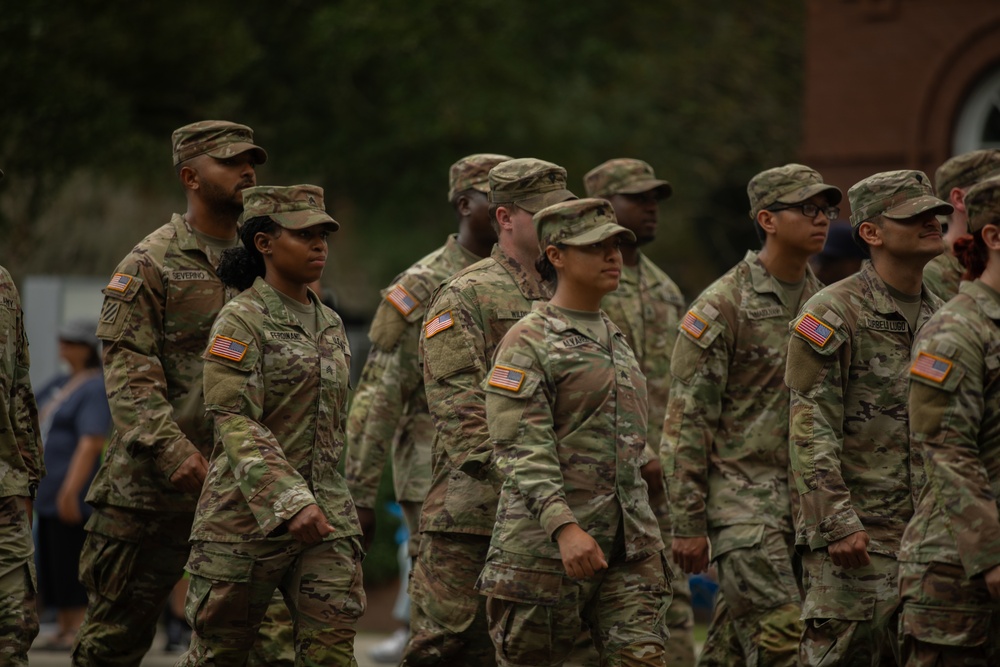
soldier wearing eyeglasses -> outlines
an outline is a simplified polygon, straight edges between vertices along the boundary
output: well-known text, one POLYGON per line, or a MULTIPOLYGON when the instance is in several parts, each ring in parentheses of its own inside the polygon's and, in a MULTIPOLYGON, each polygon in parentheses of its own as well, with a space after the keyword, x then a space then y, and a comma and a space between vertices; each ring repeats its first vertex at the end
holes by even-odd
POLYGON ((668 486, 674 535, 672 556, 685 572, 696 573, 707 569, 711 557, 717 567, 723 602, 718 605, 699 664, 732 664, 729 646, 737 642, 748 665, 796 665, 801 624, 799 583, 794 562, 793 496, 788 484, 788 391, 783 379, 789 322, 821 285, 808 266, 808 259, 823 249, 830 223, 839 214, 840 189, 825 183, 817 171, 799 164, 789 164, 758 173, 748 184, 750 214, 763 248, 748 252, 742 261, 703 292, 683 317, 671 360, 672 378, 661 456, 668 486))

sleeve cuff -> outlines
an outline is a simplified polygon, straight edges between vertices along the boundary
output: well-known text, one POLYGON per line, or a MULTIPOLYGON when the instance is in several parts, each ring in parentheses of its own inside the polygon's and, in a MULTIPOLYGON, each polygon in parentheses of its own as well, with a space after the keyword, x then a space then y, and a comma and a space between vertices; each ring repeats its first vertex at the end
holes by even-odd
POLYGON ((848 509, 832 516, 824 518, 819 524, 819 532, 823 539, 828 543, 834 542, 851 534, 865 530, 864 526, 853 509, 848 509))
POLYGON ((564 499, 558 498, 549 504, 542 512, 539 522, 551 540, 555 542, 555 535, 559 528, 569 523, 578 523, 570 508, 564 499))
POLYGON ((168 480, 183 463, 188 458, 199 451, 192 443, 185 438, 181 438, 170 444, 164 447, 156 454, 155 459, 158 466, 168 480))
MULTIPOLYGON (((254 514, 264 534, 269 535, 307 506, 317 504, 313 495, 306 488, 294 487, 280 492, 274 500, 269 499, 261 503, 254 502, 254 514)), ((268 497, 267 489, 256 498, 268 497)))
POLYGON ((673 514, 671 516, 674 537, 707 537, 708 533, 707 521, 704 516, 689 516, 673 514))

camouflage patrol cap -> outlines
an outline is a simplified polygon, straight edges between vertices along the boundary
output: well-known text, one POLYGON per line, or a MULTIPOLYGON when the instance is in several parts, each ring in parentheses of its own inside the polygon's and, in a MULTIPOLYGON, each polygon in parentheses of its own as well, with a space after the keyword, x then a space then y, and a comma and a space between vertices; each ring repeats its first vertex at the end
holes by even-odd
POLYGON ((490 190, 488 175, 490 170, 499 163, 513 159, 512 157, 504 155, 484 153, 485 154, 473 154, 462 158, 452 165, 449 172, 450 182, 448 201, 453 201, 458 194, 466 190, 473 189, 487 194, 490 190))
POLYGON ((339 230, 340 224, 325 212, 322 187, 311 185, 281 186, 259 186, 248 188, 243 191, 243 203, 244 209, 239 220, 240 224, 255 217, 267 216, 285 228, 290 229, 302 229, 322 224, 330 225, 333 231, 339 230))
POLYGON ((609 197, 616 194, 635 194, 655 191, 658 199, 666 199, 672 195, 672 186, 665 180, 656 179, 653 169, 649 164, 641 160, 628 158, 610 159, 591 170, 583 177, 587 197, 609 197))
POLYGON ((215 158, 226 158, 235 156, 247 151, 254 151, 256 164, 264 164, 267 160, 267 153, 260 147, 253 143, 253 132, 250 127, 226 121, 210 120, 193 123, 177 129, 172 133, 173 157, 173 164, 176 165, 199 155, 207 154, 215 158))
POLYGON ((530 213, 536 213, 547 206, 571 199, 576 199, 576 195, 566 188, 566 170, 558 165, 533 158, 519 158, 500 163, 489 171, 490 192, 489 197, 491 204, 514 204, 530 213))
POLYGON ((935 189, 938 197, 947 200, 953 188, 968 188, 985 177, 993 175, 1000 170, 1000 150, 992 149, 985 149, 965 153, 951 158, 942 164, 935 173, 935 189))
POLYGON ((875 174, 853 185, 848 193, 852 214, 850 219, 853 227, 857 227, 863 222, 875 219, 879 215, 895 220, 904 220, 928 211, 935 211, 939 214, 949 214, 954 210, 951 205, 934 196, 929 178, 923 172, 915 170, 896 170, 875 174))
POLYGON ((633 232, 617 224, 613 207, 608 200, 594 198, 585 198, 561 202, 542 209, 533 216, 533 220, 541 248, 553 245, 583 246, 602 241, 614 235, 623 234, 627 240, 634 243, 636 238, 633 232))
POLYGON ((831 205, 837 205, 842 199, 842 193, 838 187, 824 183, 821 175, 813 169, 801 164, 790 163, 785 165, 760 172, 749 181, 747 188, 751 209, 749 215, 754 220, 758 213, 776 203, 785 204, 799 204, 820 193, 826 193, 831 205))
POLYGON ((978 231, 988 224, 1000 226, 1000 176, 994 176, 978 182, 969 189, 965 196, 965 203, 968 214, 968 228, 970 232, 978 231))

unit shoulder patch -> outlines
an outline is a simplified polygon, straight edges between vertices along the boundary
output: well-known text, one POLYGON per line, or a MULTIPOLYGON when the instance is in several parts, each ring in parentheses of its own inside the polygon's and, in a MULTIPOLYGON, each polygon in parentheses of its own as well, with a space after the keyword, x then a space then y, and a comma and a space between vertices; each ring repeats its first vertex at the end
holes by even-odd
POLYGON ((420 302, 401 284, 397 284, 386 294, 385 299, 393 306, 405 317, 409 315, 416 309, 420 302))
POLYGON ((510 391, 515 393, 519 391, 525 379, 525 372, 512 368, 500 365, 494 367, 488 380, 488 385, 510 391))
POLYGON ((442 331, 452 327, 455 323, 452 315, 452 311, 448 310, 440 314, 425 324, 425 337, 429 339, 442 331))
POLYGON ((825 346, 833 335, 834 331, 833 327, 810 313, 806 313, 799 319, 794 328, 795 331, 810 341, 821 347, 825 346))
POLYGON ((924 352, 919 352, 910 369, 911 374, 920 377, 930 380, 939 384, 944 383, 952 369, 953 363, 947 359, 924 352))
POLYGON ((211 355, 238 362, 242 361, 249 347, 249 344, 235 339, 220 335, 216 335, 213 340, 208 352, 211 355))

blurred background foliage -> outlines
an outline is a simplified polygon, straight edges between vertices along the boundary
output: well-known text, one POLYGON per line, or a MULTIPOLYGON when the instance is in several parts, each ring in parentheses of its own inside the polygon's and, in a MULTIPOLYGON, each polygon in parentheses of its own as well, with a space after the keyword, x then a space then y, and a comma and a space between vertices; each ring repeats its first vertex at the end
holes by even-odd
POLYGON ((183 197, 170 165, 169 133, 180 125, 211 117, 248 123, 272 158, 258 173, 259 183, 315 183, 326 188, 330 212, 343 223, 324 282, 337 293, 343 310, 363 316, 374 310, 379 290, 399 271, 441 243, 456 222, 446 199, 448 166, 472 151, 544 158, 567 167, 572 188, 582 195, 582 174, 605 159, 623 156, 644 158, 674 186, 674 197, 664 204, 659 238, 647 251, 680 283, 689 299, 757 243, 746 213, 745 183, 758 170, 794 160, 799 130, 804 4, 785 0, 702 0, 496 3, 479 0, 369 0, 193 3, 24 0, 6 5, 0 19, 0 166, 8 175, 0 184, 0 260, 19 280, 29 273, 108 274, 136 240, 165 222, 171 210, 183 210, 183 197))

